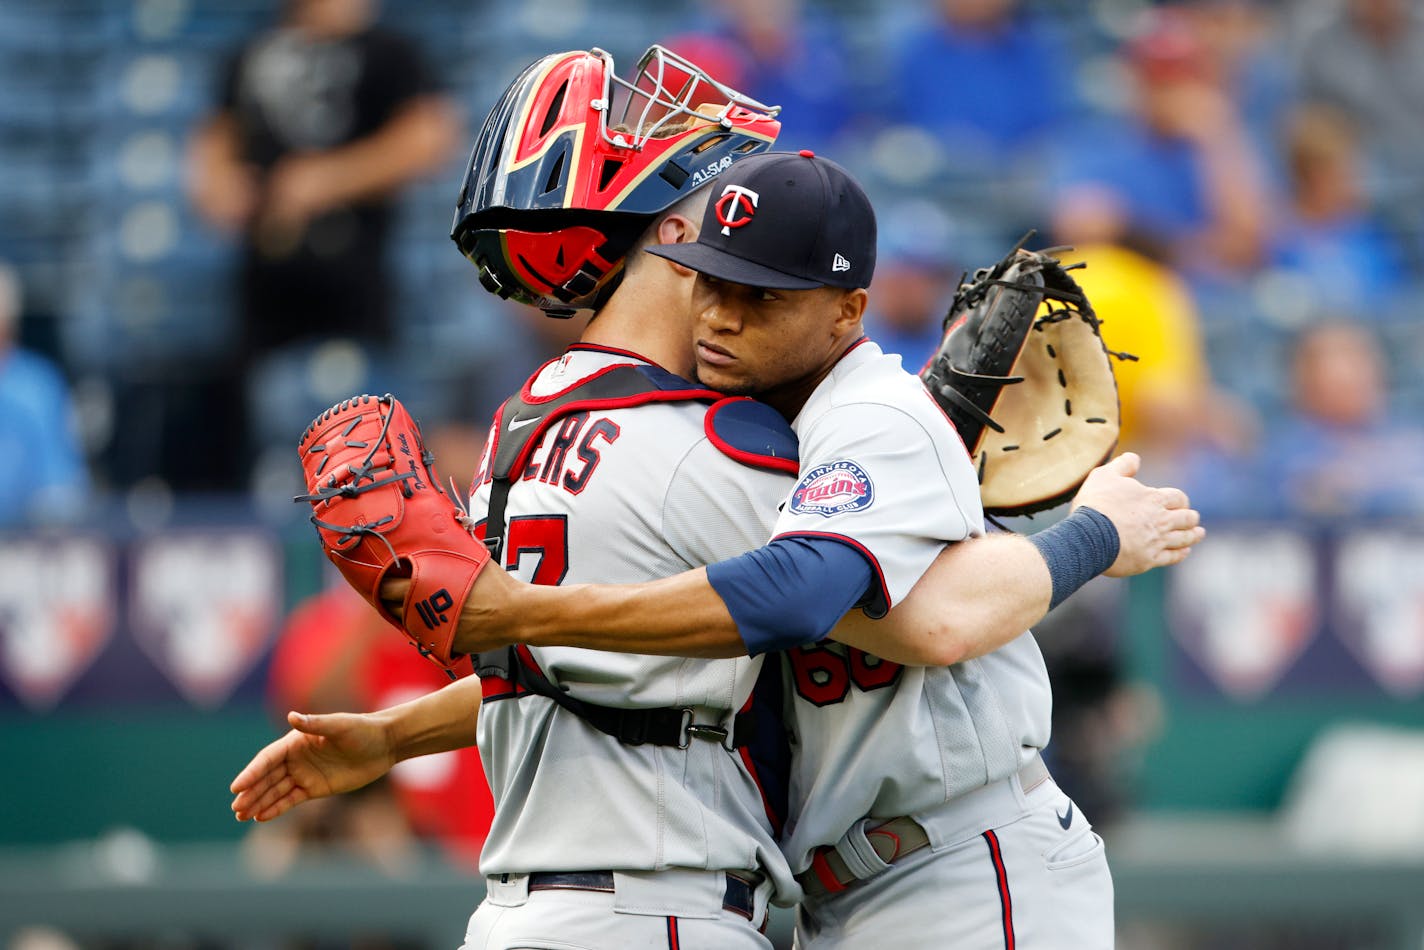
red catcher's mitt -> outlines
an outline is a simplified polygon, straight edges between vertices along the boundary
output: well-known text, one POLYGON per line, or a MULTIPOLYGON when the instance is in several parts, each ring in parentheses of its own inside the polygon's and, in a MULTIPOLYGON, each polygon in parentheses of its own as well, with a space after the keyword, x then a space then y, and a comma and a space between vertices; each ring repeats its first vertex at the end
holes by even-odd
POLYGON ((479 574, 491 558, 486 546, 472 535, 461 507, 442 489, 417 425, 397 399, 388 394, 381 397, 362 395, 336 404, 313 421, 298 444, 308 492, 294 500, 310 502, 321 547, 348 582, 390 622, 403 630, 420 652, 449 671, 459 659, 452 651, 461 611, 479 574), (380 584, 393 569, 412 580, 404 605, 404 623, 381 602, 380 584))

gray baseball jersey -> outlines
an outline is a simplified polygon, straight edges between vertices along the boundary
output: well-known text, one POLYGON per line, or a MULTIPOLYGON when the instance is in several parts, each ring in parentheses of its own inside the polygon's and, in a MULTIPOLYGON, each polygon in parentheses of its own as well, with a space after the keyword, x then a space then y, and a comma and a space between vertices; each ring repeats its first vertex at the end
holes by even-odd
MULTIPOLYGON (((544 871, 697 869, 761 871, 773 878, 779 902, 793 902, 800 893, 776 844, 760 790, 739 754, 715 742, 694 740, 685 748, 622 744, 543 696, 527 694, 485 701, 479 716, 478 741, 497 809, 480 864, 486 876, 544 871)), ((743 553, 764 543, 790 477, 733 461, 704 432, 705 404, 685 401, 573 413, 547 431, 507 499, 506 566, 523 580, 539 583, 629 583, 661 578, 743 553)), ((727 726, 750 692, 761 661, 686 659, 557 648, 530 648, 527 654, 546 676, 581 700, 616 707, 693 707, 696 721, 727 726)), ((578 345, 530 379, 525 396, 549 397, 610 366, 637 362, 627 353, 578 345)), ((491 491, 486 483, 476 488, 471 511, 481 518, 491 491)))
MULTIPOLYGON (((832 642, 802 647, 787 653, 788 694, 795 740, 790 787, 791 812, 782 846, 797 873, 808 868, 815 847, 834 844, 858 819, 920 813, 979 786, 1012 775, 1048 742, 1051 695, 1046 669, 1033 637, 1027 633, 987 656, 945 668, 902 667, 832 642)), ((800 440, 800 478, 775 525, 775 535, 835 536, 861 549, 872 562, 876 576, 867 613, 881 615, 906 595, 944 546, 984 532, 976 472, 954 429, 920 383, 874 343, 865 340, 851 349, 817 388, 792 424, 800 440)))

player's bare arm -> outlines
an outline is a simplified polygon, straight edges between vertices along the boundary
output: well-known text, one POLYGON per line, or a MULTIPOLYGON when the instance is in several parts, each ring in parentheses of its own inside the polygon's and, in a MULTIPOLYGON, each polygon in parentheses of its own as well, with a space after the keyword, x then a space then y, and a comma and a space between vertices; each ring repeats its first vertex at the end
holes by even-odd
MULTIPOLYGON (((1053 579, 1041 551, 1025 537, 1015 534, 995 534, 948 546, 905 599, 882 620, 871 620, 858 612, 849 613, 833 630, 831 638, 892 661, 922 665, 948 665, 991 653, 1040 621, 1052 603, 1053 579)), ((1141 459, 1127 452, 1093 471, 1073 499, 1072 508, 1087 506, 1107 516, 1117 530, 1122 547, 1107 575, 1124 577, 1179 563, 1205 535, 1199 516, 1180 489, 1145 486, 1135 478, 1141 459)))
POLYGON ((478 678, 468 678, 406 703, 372 713, 312 715, 289 711, 288 720, 292 730, 260 751, 234 779, 229 790, 235 795, 231 806, 237 820, 269 821, 309 800, 356 790, 387 774, 396 763, 413 757, 475 745, 477 715, 481 696, 478 678))
MULTIPOLYGON (((464 608, 454 646, 466 654, 522 641, 535 646, 567 646, 621 652, 708 657, 744 656, 748 647, 726 603, 710 582, 705 568, 656 581, 629 585, 573 585, 555 588, 525 584, 500 571, 483 572, 464 608)), ((871 620, 852 610, 830 633, 831 638, 895 662, 923 665, 945 665, 983 655, 1014 639, 1042 618, 1052 602, 1054 581, 1042 553, 1027 537, 995 535, 949 545, 909 596, 882 620, 871 620)), ((1107 574, 1126 577, 1180 562, 1205 535, 1198 514, 1180 489, 1145 486, 1134 477, 1141 460, 1128 452, 1094 471, 1074 498, 1073 508, 1088 507, 1106 516, 1117 530, 1121 549, 1107 574)), ((383 592, 391 596, 392 609, 404 594, 403 581, 391 581, 383 592)))

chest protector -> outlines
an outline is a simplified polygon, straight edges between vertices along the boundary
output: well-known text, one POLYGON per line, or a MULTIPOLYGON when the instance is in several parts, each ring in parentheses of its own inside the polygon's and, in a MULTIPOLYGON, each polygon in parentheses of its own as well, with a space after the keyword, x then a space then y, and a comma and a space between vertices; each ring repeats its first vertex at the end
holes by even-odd
MULTIPOLYGON (((580 412, 629 408, 653 403, 698 401, 708 404, 705 427, 709 438, 723 453, 744 464, 793 474, 797 473, 796 436, 776 411, 745 397, 726 397, 652 365, 620 364, 609 367, 550 397, 535 397, 528 388, 507 400, 498 413, 486 476, 492 482, 484 538, 495 560, 501 562, 507 523, 506 511, 510 490, 520 478, 542 436, 561 418, 580 412)), ((685 748, 693 737, 741 748, 754 741, 752 711, 737 713, 731 733, 719 726, 693 723, 693 709, 672 707, 627 709, 602 706, 580 700, 548 680, 526 646, 518 645, 475 655, 475 673, 497 684, 489 698, 509 698, 528 693, 545 696, 602 732, 630 745, 651 744, 685 748)))

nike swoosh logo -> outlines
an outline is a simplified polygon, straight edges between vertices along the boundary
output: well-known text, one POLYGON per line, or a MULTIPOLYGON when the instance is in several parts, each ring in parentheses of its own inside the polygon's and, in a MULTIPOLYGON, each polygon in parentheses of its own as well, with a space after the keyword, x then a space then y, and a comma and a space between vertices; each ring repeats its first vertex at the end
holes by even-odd
POLYGON ((1065 831, 1069 828, 1073 819, 1073 804, 1070 802, 1065 813, 1056 815, 1059 824, 1065 831))
POLYGON ((528 419, 520 420, 511 422, 508 427, 510 431, 517 430, 539 421, 543 417, 536 417, 528 419))

